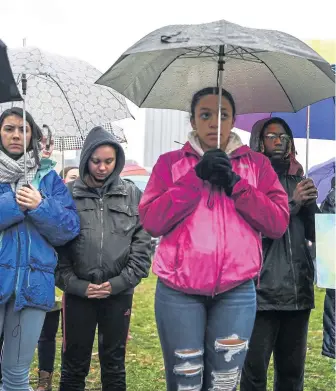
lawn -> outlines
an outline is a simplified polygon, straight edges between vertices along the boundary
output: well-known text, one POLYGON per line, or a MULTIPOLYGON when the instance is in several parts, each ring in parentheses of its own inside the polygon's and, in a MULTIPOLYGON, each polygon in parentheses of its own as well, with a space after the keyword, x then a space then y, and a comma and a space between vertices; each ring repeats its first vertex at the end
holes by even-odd
MULTIPOLYGON (((129 391, 165 391, 164 371, 159 342, 155 324, 153 306, 156 278, 152 274, 148 279, 144 280, 137 288, 134 302, 131 325, 131 334, 133 338, 128 342, 127 363, 127 382, 129 391)), ((308 342, 305 383, 305 391, 330 391, 335 389, 335 364, 333 360, 321 356, 322 332, 322 322, 324 290, 316 289, 316 309, 312 312, 308 342)), ((87 390, 100 390, 100 373, 98 361, 97 349, 95 347, 92 359, 91 370, 87 382, 87 390)), ((58 338, 58 353, 56 362, 54 383, 56 391, 60 372, 60 356, 61 334, 58 338)), ((37 376, 37 362, 35 357, 32 378, 32 386, 37 376)), ((270 370, 268 391, 272 391, 272 370, 270 370)))

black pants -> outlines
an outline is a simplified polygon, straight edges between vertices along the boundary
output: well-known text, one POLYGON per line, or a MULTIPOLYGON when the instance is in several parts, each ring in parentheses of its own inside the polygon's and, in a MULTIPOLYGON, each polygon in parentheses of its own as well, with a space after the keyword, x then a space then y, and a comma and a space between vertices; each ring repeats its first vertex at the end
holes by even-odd
POLYGON ((39 366, 39 370, 50 372, 54 372, 54 367, 56 348, 56 337, 58 329, 61 310, 55 310, 47 313, 45 319, 38 344, 38 352, 39 366))
POLYGON ((126 343, 129 326, 133 295, 131 294, 111 296, 105 299, 89 299, 67 294, 63 311, 64 321, 64 347, 60 387, 59 391, 85 391, 85 379, 89 371, 96 328, 98 324, 98 345, 101 373, 102 391, 126 391, 125 355, 126 351, 126 343))
POLYGON ((303 391, 304 379, 304 371, 307 343, 307 338, 310 310, 304 310, 300 311, 258 311, 248 351, 242 373, 240 391, 267 391, 267 374, 270 358, 273 351, 274 363, 274 391, 303 391))

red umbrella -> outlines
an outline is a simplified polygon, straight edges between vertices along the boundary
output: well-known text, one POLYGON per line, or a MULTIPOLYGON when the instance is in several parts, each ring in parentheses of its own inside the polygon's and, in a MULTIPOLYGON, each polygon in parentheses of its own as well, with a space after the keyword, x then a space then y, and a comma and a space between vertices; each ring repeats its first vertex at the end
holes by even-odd
POLYGON ((125 165, 125 166, 123 170, 120 175, 122 176, 126 176, 149 175, 149 173, 146 169, 142 167, 137 164, 128 164, 130 165, 125 165))

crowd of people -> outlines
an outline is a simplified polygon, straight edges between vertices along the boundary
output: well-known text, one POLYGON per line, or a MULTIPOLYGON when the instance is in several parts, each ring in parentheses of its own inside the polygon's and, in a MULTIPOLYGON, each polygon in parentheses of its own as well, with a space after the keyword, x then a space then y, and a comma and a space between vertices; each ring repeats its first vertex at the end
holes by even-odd
MULTIPOLYGON (((187 142, 181 149, 160 155, 143 195, 133 182, 119 177, 125 165, 125 155, 122 147, 111 133, 100 127, 93 128, 86 138, 81 153, 79 167, 65 167, 58 176, 52 156, 53 142, 46 136, 27 112, 27 160, 24 159, 23 112, 18 108, 7 109, 0 117, 0 327, 2 342, 1 376, 3 391, 29 391, 29 373, 35 350, 38 346, 39 380, 37 391, 51 391, 56 349, 56 335, 62 318, 62 342, 60 391, 84 391, 97 327, 102 391, 126 391, 125 356, 134 289, 148 275, 151 265, 151 237, 161 237, 153 262, 153 272, 158 276, 155 297, 155 315, 163 354, 167 391, 216 390, 266 391, 269 362, 273 353, 275 372, 274 391, 303 391, 309 317, 314 306, 314 266, 307 242, 315 242, 315 213, 335 213, 335 179, 321 209, 316 205, 317 189, 312 180, 306 177, 296 155, 292 129, 279 117, 256 122, 251 135, 250 146, 245 146, 233 130, 237 108, 233 97, 228 91, 210 87, 199 91, 191 98, 190 121, 192 128, 187 142), (220 145, 217 149, 219 98, 222 109, 220 145), (24 163, 28 170, 26 184, 24 176, 24 163)), ((325 301, 323 355, 335 358, 335 290, 327 289, 325 301)))

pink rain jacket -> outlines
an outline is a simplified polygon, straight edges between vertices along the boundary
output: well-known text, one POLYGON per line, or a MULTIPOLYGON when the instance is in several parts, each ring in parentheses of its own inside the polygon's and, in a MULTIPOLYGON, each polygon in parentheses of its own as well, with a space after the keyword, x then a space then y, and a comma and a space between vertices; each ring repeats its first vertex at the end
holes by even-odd
POLYGON ((230 156, 233 169, 242 179, 235 185, 231 198, 222 191, 214 190, 207 181, 203 181, 197 177, 194 168, 201 158, 188 141, 181 150, 173 151, 160 156, 154 168, 139 207, 139 212, 144 228, 154 237, 162 237, 154 259, 153 271, 166 285, 183 292, 192 294, 213 295, 229 290, 258 275, 261 268, 262 257, 261 234, 270 238, 280 238, 286 231, 289 221, 288 200, 287 195, 280 183, 268 159, 263 155, 253 151, 248 146, 240 146, 230 156))

